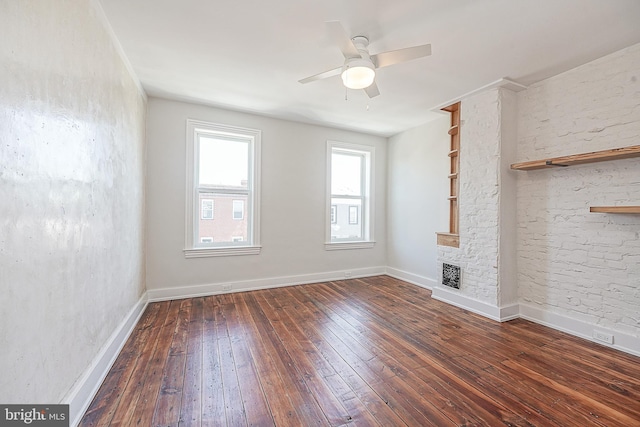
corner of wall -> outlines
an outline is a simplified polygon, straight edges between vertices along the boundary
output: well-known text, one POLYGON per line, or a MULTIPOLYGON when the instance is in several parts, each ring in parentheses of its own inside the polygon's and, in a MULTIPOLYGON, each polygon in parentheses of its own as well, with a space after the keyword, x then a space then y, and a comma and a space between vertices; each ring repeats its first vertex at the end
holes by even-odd
POLYGON ((78 381, 73 386, 62 401, 70 405, 70 426, 77 426, 99 389, 127 340, 133 331, 145 310, 148 304, 148 300, 146 291, 135 305, 129 312, 115 330, 97 355, 78 381))
POLYGON ((100 0, 90 0, 92 6, 96 13, 96 15, 111 39, 115 50, 122 61, 130 76, 136 85, 140 94, 146 103, 148 100, 148 96, 141 83, 119 40, 116 35, 105 13, 100 0))

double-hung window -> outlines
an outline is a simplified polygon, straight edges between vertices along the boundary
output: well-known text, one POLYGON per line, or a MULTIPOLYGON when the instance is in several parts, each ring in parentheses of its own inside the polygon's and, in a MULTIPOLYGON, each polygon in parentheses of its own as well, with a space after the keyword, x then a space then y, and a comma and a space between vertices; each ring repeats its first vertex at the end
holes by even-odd
POLYGON ((259 197, 260 131, 193 120, 187 120, 187 179, 186 216, 186 245, 185 254, 186 258, 197 257, 256 254, 260 253, 259 236, 259 197))
POLYGON ((373 247, 373 179, 374 147, 328 141, 327 146, 327 232, 325 248, 329 250, 338 249, 368 248, 373 247))

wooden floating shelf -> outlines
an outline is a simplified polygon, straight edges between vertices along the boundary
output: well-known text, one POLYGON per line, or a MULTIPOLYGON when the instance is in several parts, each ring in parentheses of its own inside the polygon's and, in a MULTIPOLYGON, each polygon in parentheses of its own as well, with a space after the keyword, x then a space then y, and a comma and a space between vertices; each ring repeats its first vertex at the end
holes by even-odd
POLYGON ((640 214, 640 206, 595 206, 590 208, 590 212, 597 213, 603 213, 626 214, 640 214))
POLYGON ((511 169, 516 170, 533 170, 557 167, 564 167, 573 165, 622 159, 640 157, 640 145, 632 146, 572 155, 517 163, 511 164, 511 169))
POLYGON ((454 125, 448 130, 448 134, 451 136, 459 134, 458 133, 459 129, 458 125, 454 125))
POLYGON ((451 150, 448 154, 449 157, 457 157, 458 155, 458 150, 451 150))

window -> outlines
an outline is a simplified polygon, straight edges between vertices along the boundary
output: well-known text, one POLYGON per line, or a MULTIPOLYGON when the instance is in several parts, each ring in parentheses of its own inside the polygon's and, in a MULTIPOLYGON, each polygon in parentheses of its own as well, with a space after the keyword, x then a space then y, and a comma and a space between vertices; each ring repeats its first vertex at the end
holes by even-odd
POLYGON ((358 217, 358 213, 359 211, 358 206, 349 206, 349 224, 350 224, 354 225, 359 223, 358 217))
POLYGON ((236 220, 240 220, 244 219, 244 201, 242 200, 233 200, 233 219, 236 220))
POLYGON ((260 250, 259 239, 259 187, 260 145, 261 131, 222 125, 187 119, 187 156, 186 239, 185 258, 230 255, 258 254, 260 250), (207 236, 216 236, 215 241, 207 236))
POLYGON ((373 247, 373 179, 374 147, 365 146, 329 141, 327 151, 327 211, 329 217, 327 223, 327 238, 325 246, 326 250, 341 249, 366 248, 373 247))
POLYGON ((207 199, 202 199, 201 202, 201 219, 205 220, 208 219, 213 219, 213 200, 207 199))

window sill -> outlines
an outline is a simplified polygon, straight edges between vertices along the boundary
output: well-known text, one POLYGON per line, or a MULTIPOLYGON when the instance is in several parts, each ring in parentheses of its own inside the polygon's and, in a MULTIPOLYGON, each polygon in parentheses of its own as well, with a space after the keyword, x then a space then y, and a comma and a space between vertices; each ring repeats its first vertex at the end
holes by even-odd
POLYGON ((243 246, 241 247, 208 248, 202 248, 184 249, 184 254, 185 258, 199 258, 210 257, 229 256, 252 255, 256 255, 260 254, 261 246, 243 246))
POLYGON ((334 250, 339 250, 362 249, 369 249, 374 247, 376 241, 358 241, 356 242, 329 242, 325 243, 325 250, 329 251, 334 250))

